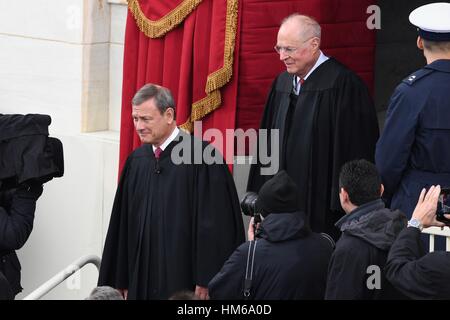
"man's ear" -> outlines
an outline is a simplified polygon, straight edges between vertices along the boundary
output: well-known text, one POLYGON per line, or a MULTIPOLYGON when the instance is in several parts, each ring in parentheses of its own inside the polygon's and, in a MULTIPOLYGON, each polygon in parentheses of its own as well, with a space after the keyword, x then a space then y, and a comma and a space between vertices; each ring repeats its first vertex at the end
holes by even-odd
POLYGON ((313 48, 315 51, 319 50, 320 46, 320 42, 321 42, 320 38, 316 37, 314 37, 311 42, 311 44, 313 48))
POLYGON ((341 186, 339 195, 341 202, 341 204, 346 203, 350 202, 349 201, 349 196, 347 191, 342 187, 341 186))
POLYGON ((384 191, 384 186, 382 183, 380 186, 380 199, 383 195, 384 191))
POLYGON ((165 112, 167 117, 168 117, 169 123, 170 125, 174 120, 175 116, 174 109, 170 107, 168 108, 167 108, 165 112))
POLYGON ((420 50, 424 50, 424 47, 423 40, 419 35, 417 38, 417 46, 420 50))

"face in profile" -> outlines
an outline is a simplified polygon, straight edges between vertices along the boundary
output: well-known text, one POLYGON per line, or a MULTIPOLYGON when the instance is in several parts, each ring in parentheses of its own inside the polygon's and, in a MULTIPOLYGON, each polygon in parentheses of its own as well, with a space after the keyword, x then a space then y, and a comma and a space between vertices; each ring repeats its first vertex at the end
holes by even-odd
POLYGON ((314 64, 315 58, 315 54, 318 50, 318 46, 317 44, 318 38, 314 37, 304 39, 300 39, 300 33, 299 29, 302 26, 297 22, 291 21, 281 25, 277 38, 277 47, 279 52, 280 60, 284 62, 288 73, 303 77, 307 74, 314 64))
POLYGON ((150 99, 137 106, 133 106, 132 115, 134 125, 137 133, 142 143, 151 144, 157 147, 161 145, 170 135, 173 129, 174 117, 174 113, 172 108, 168 108, 165 112, 161 113, 155 103, 155 99, 150 99))

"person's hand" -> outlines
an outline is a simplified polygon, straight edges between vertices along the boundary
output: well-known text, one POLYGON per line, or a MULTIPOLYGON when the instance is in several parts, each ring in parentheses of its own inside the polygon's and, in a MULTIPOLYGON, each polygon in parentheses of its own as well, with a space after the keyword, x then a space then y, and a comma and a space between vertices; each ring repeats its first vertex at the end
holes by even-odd
POLYGON ((252 217, 249 222, 248 230, 247 231, 248 241, 253 241, 255 238, 255 233, 258 228, 259 228, 260 224, 259 221, 255 226, 254 217, 252 217))
POLYGON ((426 190, 427 189, 423 188, 419 197, 418 202, 413 213, 412 218, 419 220, 424 228, 432 226, 436 226, 441 227, 445 226, 445 224, 436 220, 436 216, 437 204, 439 197, 441 189, 439 185, 437 186, 431 186, 427 193, 426 190))
POLYGON ((254 224, 254 217, 252 217, 249 222, 247 233, 248 237, 248 241, 250 241, 254 240, 255 231, 254 224))
POLYGON ((122 296, 123 296, 124 300, 127 300, 128 294, 128 289, 117 289, 122 296))
POLYGON ((201 300, 209 300, 208 288, 199 286, 197 285, 195 289, 195 295, 201 300))

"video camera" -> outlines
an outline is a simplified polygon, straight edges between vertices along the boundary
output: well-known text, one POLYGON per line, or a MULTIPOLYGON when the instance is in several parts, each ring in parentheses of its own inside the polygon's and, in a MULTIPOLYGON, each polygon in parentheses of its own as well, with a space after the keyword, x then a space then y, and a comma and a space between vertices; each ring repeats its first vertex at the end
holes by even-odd
POLYGON ((444 214, 450 214, 450 188, 442 188, 439 197, 437 206, 436 217, 437 220, 444 223, 448 226, 450 226, 450 220, 446 218, 445 218, 444 214))
POLYGON ((49 137, 48 128, 51 122, 50 116, 46 115, 35 114, 21 115, 17 114, 11 115, 0 114, 0 195, 3 199, 15 189, 25 186, 41 185, 51 180, 55 177, 61 177, 64 173, 63 149, 61 141, 55 138, 49 137))

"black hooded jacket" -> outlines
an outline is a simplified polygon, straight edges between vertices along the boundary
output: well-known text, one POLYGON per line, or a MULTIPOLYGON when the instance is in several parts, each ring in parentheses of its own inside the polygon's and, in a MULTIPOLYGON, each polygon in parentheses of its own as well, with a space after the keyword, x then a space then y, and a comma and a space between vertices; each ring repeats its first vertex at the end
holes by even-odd
MULTIPOLYGON (((299 212, 285 213, 269 214, 262 222, 256 236, 256 245, 251 293, 249 299, 256 300, 309 299, 323 299, 325 291, 327 268, 332 251, 333 244, 320 234, 314 233, 305 225, 304 214, 299 212)), ((248 252, 250 241, 240 245, 226 262, 221 270, 209 283, 209 294, 212 299, 243 299, 244 283, 248 252)))
POLYGON ((385 279, 384 270, 389 250, 400 231, 406 227, 407 220, 404 214, 398 210, 393 211, 386 208, 382 200, 378 199, 361 206, 339 220, 336 225, 342 231, 342 235, 337 243, 330 262, 327 284, 326 299, 361 299, 365 300, 380 299, 396 299, 405 298, 385 279))

